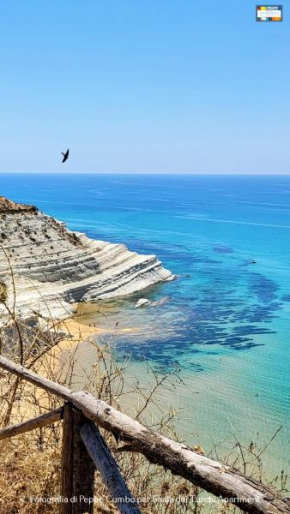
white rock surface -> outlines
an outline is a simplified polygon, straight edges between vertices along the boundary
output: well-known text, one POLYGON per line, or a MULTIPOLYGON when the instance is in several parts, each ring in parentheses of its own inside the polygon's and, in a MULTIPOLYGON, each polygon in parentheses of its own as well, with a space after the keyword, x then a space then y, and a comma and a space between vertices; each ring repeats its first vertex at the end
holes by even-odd
POLYGON ((89 239, 86 235, 69 231, 64 224, 45 214, 34 207, 16 204, 0 196, 0 282, 7 287, 9 305, 13 306, 13 282, 10 269, 13 269, 17 306, 25 315, 37 310, 45 316, 63 317, 74 310, 74 304, 78 302, 120 297, 139 291, 159 282, 175 279, 171 272, 163 268, 162 263, 153 255, 142 255, 129 251, 125 245, 93 240, 89 239))
POLYGON ((138 300, 135 305, 136 308, 142 307, 150 305, 150 301, 148 299, 142 298, 138 300))

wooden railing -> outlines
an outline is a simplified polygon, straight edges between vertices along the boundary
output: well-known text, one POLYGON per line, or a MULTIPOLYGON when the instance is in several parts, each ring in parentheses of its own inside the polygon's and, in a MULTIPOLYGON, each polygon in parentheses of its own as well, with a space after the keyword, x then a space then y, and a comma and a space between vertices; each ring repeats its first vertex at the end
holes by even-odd
POLYGON ((76 502, 61 502, 60 507, 60 514, 80 514, 93 511, 93 503, 89 503, 89 499, 94 497, 94 470, 98 470, 109 492, 111 499, 122 514, 136 514, 141 512, 137 502, 129 490, 118 466, 109 448, 99 430, 99 426, 110 432, 123 442, 122 451, 140 452, 152 463, 159 465, 210 493, 233 503, 243 511, 252 514, 273 514, 290 513, 290 499, 283 497, 271 488, 251 478, 228 466, 199 454, 185 445, 167 438, 145 427, 135 420, 112 407, 103 401, 84 391, 75 392, 61 385, 51 381, 5 358, 0 355, 0 367, 17 376, 65 400, 64 406, 38 417, 14 426, 6 427, 0 430, 0 439, 7 438, 42 427, 62 419, 63 429, 60 495, 64 498, 77 498, 76 502))

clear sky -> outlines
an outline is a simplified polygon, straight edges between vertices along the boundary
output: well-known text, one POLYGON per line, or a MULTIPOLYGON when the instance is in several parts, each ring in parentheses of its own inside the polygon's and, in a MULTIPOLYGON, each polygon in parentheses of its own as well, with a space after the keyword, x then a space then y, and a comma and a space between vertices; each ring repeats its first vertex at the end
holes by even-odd
POLYGON ((255 1, 243 0, 235 3, 231 0, 198 2, 191 0, 9 0, 0 4, 0 171, 49 172, 212 173, 290 173, 290 9, 284 4, 284 21, 280 23, 255 23, 255 1), (70 160, 62 165, 60 151, 71 150, 70 160))

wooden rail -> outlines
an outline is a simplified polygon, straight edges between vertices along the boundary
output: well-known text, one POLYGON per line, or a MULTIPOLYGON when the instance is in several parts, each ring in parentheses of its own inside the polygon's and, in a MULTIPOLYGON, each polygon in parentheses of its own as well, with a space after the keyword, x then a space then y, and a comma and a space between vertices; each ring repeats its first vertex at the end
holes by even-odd
POLYGON ((0 430, 0 440, 3 439, 8 438, 27 432, 31 431, 59 421, 62 417, 63 408, 59 408, 27 421, 19 424, 4 428, 5 429, 0 430))
MULTIPOLYGON (((116 505, 122 514, 136 514, 140 511, 122 476, 119 468, 96 424, 110 432, 126 443, 121 450, 140 452, 151 462, 162 466, 176 475, 180 476, 209 492, 233 503, 243 511, 252 514, 290 514, 290 500, 279 495, 276 491, 228 466, 199 454, 185 445, 167 438, 143 426, 138 422, 90 394, 83 391, 76 392, 40 376, 33 372, 5 358, 0 355, 0 367, 33 384, 63 399, 66 403, 63 413, 64 430, 63 430, 61 495, 66 498, 73 496, 93 497, 93 473, 92 463, 98 469, 108 489, 112 499, 117 500, 116 505)), ((57 410, 13 427, 6 428, 0 431, 0 438, 9 437, 52 422, 61 417, 57 410)), ((77 502, 72 504, 65 503, 61 504, 61 514, 79 514, 92 511, 92 504, 77 502)))

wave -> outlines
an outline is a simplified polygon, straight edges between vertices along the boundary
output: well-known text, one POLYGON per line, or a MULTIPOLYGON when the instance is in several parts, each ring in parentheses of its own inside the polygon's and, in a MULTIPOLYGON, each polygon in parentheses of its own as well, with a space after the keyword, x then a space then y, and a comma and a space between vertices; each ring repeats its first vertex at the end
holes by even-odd
POLYGON ((176 215, 175 218, 185 219, 192 220, 207 222, 218 223, 223 223, 239 225, 256 226, 271 228, 275 228, 290 229, 290 225, 284 225, 265 223, 254 222, 250 222, 235 220, 216 219, 214 218, 207 218, 199 216, 189 216, 191 215, 186 216, 176 215))

